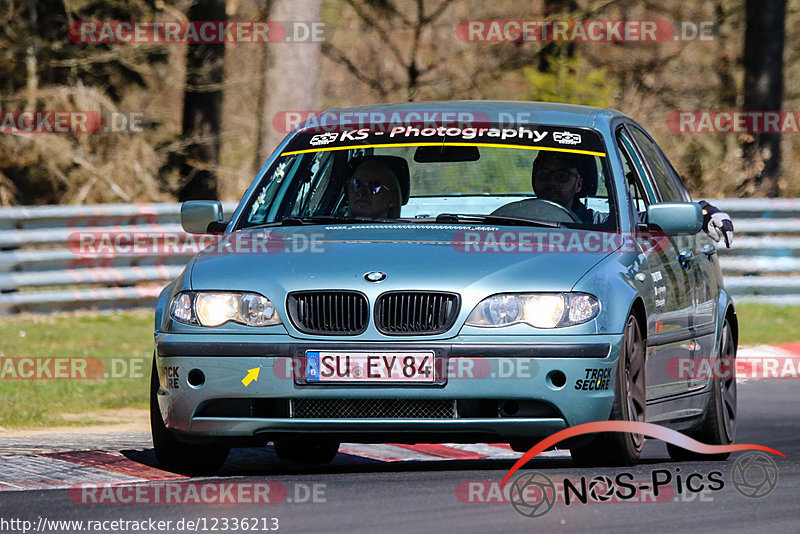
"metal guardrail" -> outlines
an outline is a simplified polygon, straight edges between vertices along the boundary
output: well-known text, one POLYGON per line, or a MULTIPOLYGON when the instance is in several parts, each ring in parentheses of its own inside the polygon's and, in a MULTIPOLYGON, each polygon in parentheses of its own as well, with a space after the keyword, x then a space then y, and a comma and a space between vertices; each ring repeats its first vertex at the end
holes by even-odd
MULTIPOLYGON (((163 203, 159 204, 124 204, 85 206, 52 206, 0 208, 0 315, 28 311, 51 311, 84 308, 122 308, 136 306, 152 306, 164 285, 179 275, 194 252, 186 243, 197 238, 184 233, 180 225, 180 204, 163 203), (154 237, 156 242, 168 235, 173 246, 135 248, 137 236, 154 237), (83 236, 97 237, 99 245, 86 254, 81 240, 83 236), (115 247, 102 247, 103 243, 113 243, 115 247)), ((223 205, 225 214, 232 214, 236 203, 227 203, 223 205)))
MULTIPOLYGON (((193 238, 182 231, 179 221, 180 204, 165 203, 85 206, 52 206, 0 208, 0 315, 25 311, 46 311, 93 307, 112 308, 153 305, 162 287, 181 273, 193 252, 176 252, 168 247, 143 253, 99 249, 93 254, 80 254, 80 235, 102 235, 118 244, 128 242, 135 235, 168 235, 182 244, 193 238)), ((719 248, 726 285, 738 301, 747 300, 800 305, 800 199, 710 199, 712 203, 732 215, 736 230, 734 249, 719 248)), ((235 203, 226 203, 223 210, 229 215, 236 208, 235 203)))
POLYGON ((735 235, 733 248, 717 247, 720 251, 720 261, 725 279, 725 285, 737 301, 755 301, 767 303, 800 305, 800 199, 708 199, 711 203, 730 214, 734 222, 735 235))

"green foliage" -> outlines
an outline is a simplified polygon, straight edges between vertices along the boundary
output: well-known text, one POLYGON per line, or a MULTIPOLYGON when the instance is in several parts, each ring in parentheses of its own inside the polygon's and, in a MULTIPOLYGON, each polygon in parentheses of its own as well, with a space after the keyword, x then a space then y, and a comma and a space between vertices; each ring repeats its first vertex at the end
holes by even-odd
POLYGON ((576 52, 571 55, 567 53, 568 49, 562 47, 555 53, 548 55, 547 62, 548 67, 545 72, 529 67, 523 69, 525 79, 530 91, 530 99, 537 101, 576 104, 600 107, 606 107, 610 106, 617 89, 614 79, 605 67, 593 68, 581 59, 580 54, 576 52))

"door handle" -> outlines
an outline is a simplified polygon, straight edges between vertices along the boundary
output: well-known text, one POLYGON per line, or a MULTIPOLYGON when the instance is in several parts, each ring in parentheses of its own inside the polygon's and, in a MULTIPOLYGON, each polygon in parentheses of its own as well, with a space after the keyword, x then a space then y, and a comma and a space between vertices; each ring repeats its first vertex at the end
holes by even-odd
POLYGON ((704 254, 710 259, 717 252, 716 247, 712 244, 707 244, 702 250, 703 254, 704 254))
POLYGON ((694 253, 690 250, 688 251, 681 251, 678 256, 678 260, 683 267, 688 267, 689 262, 693 259, 694 253))

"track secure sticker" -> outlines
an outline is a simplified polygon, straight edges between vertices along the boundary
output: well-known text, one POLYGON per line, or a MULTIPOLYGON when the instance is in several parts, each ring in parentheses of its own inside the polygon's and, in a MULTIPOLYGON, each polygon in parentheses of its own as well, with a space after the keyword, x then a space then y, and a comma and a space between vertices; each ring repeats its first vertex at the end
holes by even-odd
POLYGON ((168 367, 165 369, 166 379, 166 385, 167 389, 180 389, 179 380, 179 367, 175 366, 173 367, 168 367))
POLYGON ((608 368, 598 369, 585 369, 585 374, 583 378, 576 380, 574 390, 593 391, 609 391, 612 368, 608 368))

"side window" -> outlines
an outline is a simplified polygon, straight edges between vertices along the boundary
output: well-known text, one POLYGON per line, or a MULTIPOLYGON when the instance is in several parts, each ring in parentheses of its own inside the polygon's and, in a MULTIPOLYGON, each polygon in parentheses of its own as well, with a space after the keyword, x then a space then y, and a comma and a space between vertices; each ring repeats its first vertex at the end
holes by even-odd
POLYGON ((657 145, 659 152, 669 168, 674 181, 679 191, 685 202, 692 202, 692 198, 689 191, 684 182, 669 160, 657 145))
POLYGON ((315 213, 331 180, 332 162, 331 152, 321 152, 316 154, 314 159, 311 163, 306 180, 300 183, 296 201, 291 213, 292 216, 308 217, 315 213))
POLYGON ((664 160, 660 150, 642 131, 635 127, 630 127, 631 133, 637 144, 641 150, 644 158, 648 165, 652 173, 653 179, 660 195, 661 202, 685 202, 684 192, 676 185, 673 175, 672 170, 664 160))
POLYGON ((644 167, 633 147, 632 143, 623 130, 619 130, 617 134, 617 142, 620 148, 627 192, 632 203, 636 218, 636 222, 642 222, 648 205, 650 204, 650 199, 641 179, 644 174, 644 167))
MULTIPOLYGON (((629 196, 633 203, 634 209, 638 212, 642 212, 646 211, 649 202, 642 188, 641 183, 633 172, 632 170, 626 170, 626 182, 629 196)), ((623 161, 625 161, 625 156, 623 156, 623 161)))

